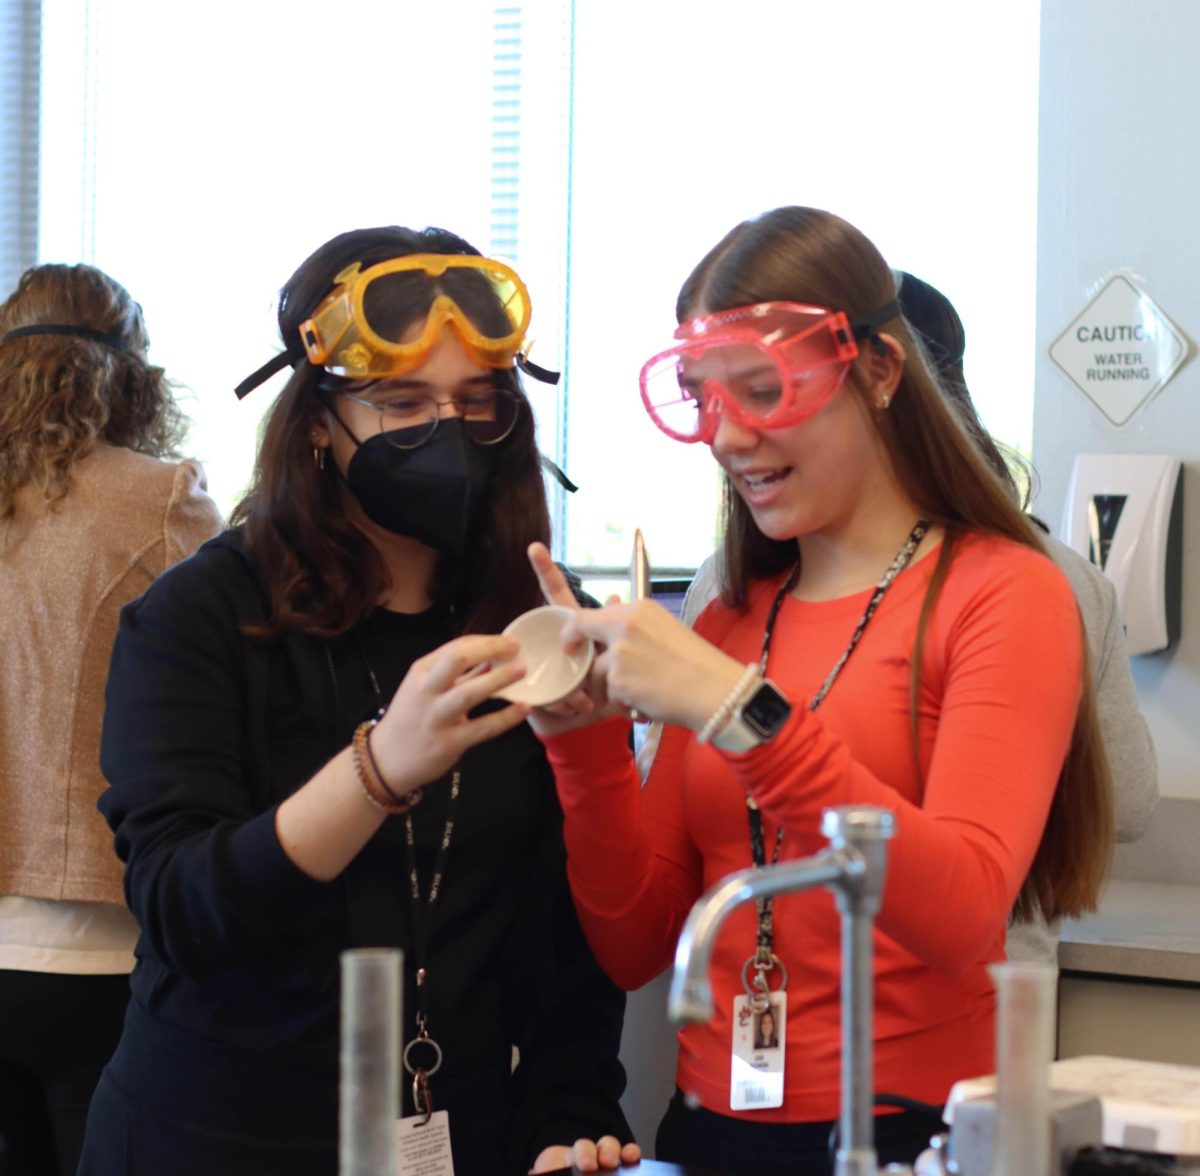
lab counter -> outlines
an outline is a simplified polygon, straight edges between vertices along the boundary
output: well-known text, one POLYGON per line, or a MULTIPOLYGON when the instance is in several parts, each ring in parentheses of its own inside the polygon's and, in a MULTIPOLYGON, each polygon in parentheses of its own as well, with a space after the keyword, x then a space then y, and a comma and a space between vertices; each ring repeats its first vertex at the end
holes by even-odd
POLYGON ((1098 1054, 1200 1066, 1200 884, 1110 879, 1096 914, 1063 923, 1059 949, 1058 1057, 1065 1058, 1098 1054))
POLYGON ((1082 919, 1064 921, 1059 948, 1059 968, 1065 972, 1077 972, 1200 985, 1200 885, 1113 879, 1107 884, 1098 913, 1082 919))

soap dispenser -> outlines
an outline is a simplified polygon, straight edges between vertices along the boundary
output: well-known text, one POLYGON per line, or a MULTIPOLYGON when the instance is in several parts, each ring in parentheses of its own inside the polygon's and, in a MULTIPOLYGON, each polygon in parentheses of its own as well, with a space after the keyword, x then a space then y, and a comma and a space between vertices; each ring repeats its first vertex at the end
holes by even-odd
POLYGON ((1075 458, 1067 499, 1061 538, 1105 573, 1115 586, 1131 655, 1156 653, 1166 649, 1178 639, 1181 589, 1182 499, 1181 461, 1168 455, 1111 454, 1082 454, 1075 458))

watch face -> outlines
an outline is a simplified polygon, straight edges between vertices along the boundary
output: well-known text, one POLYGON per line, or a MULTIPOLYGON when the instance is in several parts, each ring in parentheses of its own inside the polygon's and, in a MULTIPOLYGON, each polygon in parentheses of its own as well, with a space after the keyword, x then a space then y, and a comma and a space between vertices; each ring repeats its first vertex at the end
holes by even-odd
POLYGON ((743 706, 741 710, 741 718, 764 739, 771 739, 780 729, 791 714, 792 707, 786 697, 771 683, 764 681, 743 706))

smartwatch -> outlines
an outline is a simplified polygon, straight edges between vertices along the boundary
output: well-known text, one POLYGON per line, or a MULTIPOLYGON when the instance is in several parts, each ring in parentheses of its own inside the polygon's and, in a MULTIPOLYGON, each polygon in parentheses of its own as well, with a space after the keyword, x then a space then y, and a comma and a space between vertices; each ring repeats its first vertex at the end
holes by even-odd
POLYGON ((747 752, 773 739, 791 715, 793 705, 770 680, 760 678, 753 681, 744 696, 735 707, 728 723, 710 739, 713 745, 725 751, 738 754, 747 752))

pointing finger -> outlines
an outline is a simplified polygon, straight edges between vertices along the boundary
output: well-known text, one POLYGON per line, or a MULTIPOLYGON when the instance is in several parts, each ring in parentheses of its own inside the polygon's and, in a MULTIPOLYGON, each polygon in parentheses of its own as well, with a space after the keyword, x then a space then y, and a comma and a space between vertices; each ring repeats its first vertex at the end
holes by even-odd
POLYGON ((537 577, 547 603, 574 608, 578 608, 578 602, 563 572, 554 561, 545 545, 540 543, 532 543, 528 549, 528 557, 537 577))

